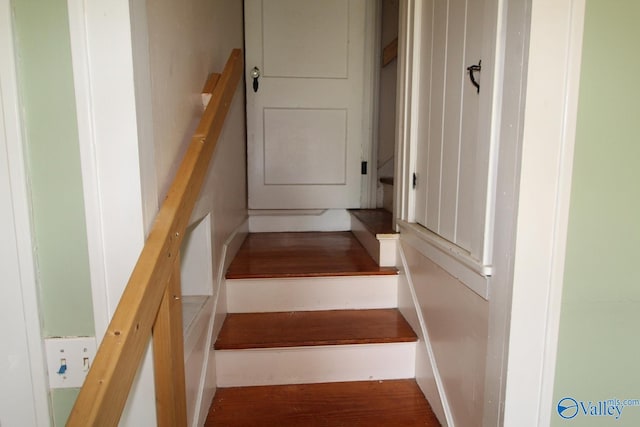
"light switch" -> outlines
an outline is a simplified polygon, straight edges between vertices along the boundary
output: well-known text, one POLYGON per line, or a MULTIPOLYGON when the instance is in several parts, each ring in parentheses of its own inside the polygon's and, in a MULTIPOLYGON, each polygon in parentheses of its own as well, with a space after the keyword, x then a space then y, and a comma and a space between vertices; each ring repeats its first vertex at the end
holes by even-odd
POLYGON ((70 388, 81 387, 95 357, 96 351, 96 342, 94 337, 63 337, 61 338, 51 338, 45 339, 45 346, 47 354, 47 361, 49 377, 49 384, 50 388, 70 388))

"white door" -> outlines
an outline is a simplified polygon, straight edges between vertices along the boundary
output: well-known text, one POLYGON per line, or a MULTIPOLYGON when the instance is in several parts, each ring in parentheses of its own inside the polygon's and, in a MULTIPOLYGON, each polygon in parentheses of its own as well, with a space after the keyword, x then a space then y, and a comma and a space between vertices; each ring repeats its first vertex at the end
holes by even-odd
POLYGON ((420 66, 420 97, 416 173, 416 222, 466 250, 479 261, 486 261, 485 238, 489 216, 487 212, 490 178, 491 133, 494 65, 495 61, 497 0, 429 0, 422 4, 422 23, 428 23, 422 31, 420 40, 423 62, 420 66), (469 71, 469 67, 481 65, 481 69, 469 71), (474 86, 471 76, 480 87, 474 86))
POLYGON ((361 151, 363 132, 365 20, 365 0, 245 0, 245 15, 247 102, 248 176, 249 209, 356 208, 360 206, 361 168, 361 151), (251 72, 254 67, 259 70, 258 87, 255 92, 251 72))

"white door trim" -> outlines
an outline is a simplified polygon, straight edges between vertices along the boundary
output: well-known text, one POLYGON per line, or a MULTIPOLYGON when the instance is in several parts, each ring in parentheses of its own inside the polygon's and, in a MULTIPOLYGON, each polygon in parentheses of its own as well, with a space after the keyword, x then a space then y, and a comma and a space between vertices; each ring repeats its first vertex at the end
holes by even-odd
POLYGON ((405 0, 400 3, 399 11, 398 54, 397 62, 398 66, 396 98, 396 146, 395 157, 396 169, 394 181, 394 201, 393 212, 394 220, 400 219, 410 223, 415 222, 415 192, 412 187, 412 173, 415 169, 416 159, 417 133, 419 96, 412 96, 419 93, 420 87, 420 82, 418 78, 420 66, 420 55, 415 53, 420 52, 421 32, 421 25, 415 25, 422 13, 422 1, 405 0))
MULTIPOLYGON (((146 18, 143 5, 131 6, 129 0, 67 0, 69 24, 83 187, 96 339, 101 340, 143 246, 149 211, 156 205, 155 184, 149 186, 149 173, 142 170, 140 156, 149 156, 149 148, 141 143, 136 97, 135 61, 141 58, 133 54, 138 43, 146 37, 146 18)), ((121 420, 122 425, 155 425, 155 397, 151 351, 147 351, 121 420)), ((148 129, 149 123, 144 123, 141 130, 148 129)), ((143 120, 149 120, 150 115, 143 114, 143 120)))
MULTIPOLYGON (((32 416, 38 426, 50 426, 50 418, 46 367, 39 313, 38 295, 31 223, 29 187, 24 155, 25 151, 21 118, 14 43, 11 2, 7 0, 0 0, 0 112, 4 114, 0 118, 0 149, 6 153, 10 194, 0 194, 0 205, 8 207, 13 217, 12 224, 2 224, 8 228, 7 232, 14 235, 15 239, 10 237, 0 241, 0 245, 6 245, 8 253, 15 251, 18 264, 8 266, 20 281, 8 284, 19 289, 12 289, 21 294, 22 303, 18 310, 24 320, 24 328, 16 327, 9 328, 16 338, 26 340, 26 354, 20 354, 18 361, 14 359, 12 369, 27 369, 23 376, 31 378, 31 393, 17 397, 20 404, 10 408, 3 407, 2 421, 12 422, 8 420, 28 422, 26 416, 32 416)), ((12 388, 15 394, 17 388, 8 383, 1 386, 12 388)))
POLYGON ((585 0, 533 0, 532 4, 523 142, 515 252, 513 295, 511 313, 504 419, 505 425, 550 425, 553 406, 553 398, 568 224, 578 104, 585 8, 585 0))
POLYGON ((380 44, 381 30, 381 0, 366 1, 365 22, 365 55, 364 66, 368 76, 364 79, 363 126, 362 160, 368 163, 367 174, 362 176, 361 191, 361 209, 376 208, 378 180, 377 174, 378 168, 378 118, 379 86, 381 63, 381 48, 380 44))

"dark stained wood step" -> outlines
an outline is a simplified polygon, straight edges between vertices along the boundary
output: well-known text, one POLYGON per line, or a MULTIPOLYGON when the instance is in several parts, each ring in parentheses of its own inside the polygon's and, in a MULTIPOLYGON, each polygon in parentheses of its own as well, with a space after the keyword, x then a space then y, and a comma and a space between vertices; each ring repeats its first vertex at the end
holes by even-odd
POLYGON ((231 313, 227 315, 214 347, 217 350, 333 345, 409 342, 416 341, 417 337, 411 327, 397 309, 377 309, 373 310, 350 310, 312 311, 277 313, 231 313))
POLYGON ((398 234, 393 228, 393 217, 391 213, 384 209, 350 209, 349 213, 357 218, 365 227, 368 231, 374 235, 381 234, 398 234))
POLYGON ((383 177, 379 178, 379 180, 380 183, 389 185, 393 186, 394 184, 394 177, 383 177))
POLYGON ((360 275, 397 275, 397 269, 393 267, 379 267, 354 236, 351 232, 299 232, 297 233, 252 233, 248 235, 231 264, 225 276, 229 279, 296 277, 349 276, 360 275))
POLYGON ((421 426, 434 427, 440 425, 431 408, 414 380, 377 381, 250 387, 218 389, 205 423, 205 427, 222 426, 304 426, 308 427, 325 426, 363 427, 382 426, 421 426))

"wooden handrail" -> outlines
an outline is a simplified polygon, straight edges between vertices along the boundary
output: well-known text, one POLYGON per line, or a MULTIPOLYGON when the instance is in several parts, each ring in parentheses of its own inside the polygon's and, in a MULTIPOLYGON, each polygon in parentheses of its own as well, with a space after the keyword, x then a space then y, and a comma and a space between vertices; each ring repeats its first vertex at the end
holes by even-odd
POLYGON ((158 425, 177 426, 186 425, 186 413, 180 283, 180 248, 185 231, 208 169, 209 164, 233 97, 243 72, 242 52, 236 48, 231 54, 193 137, 124 291, 67 422, 67 426, 114 426, 118 423, 146 347, 153 330, 155 376, 158 425))

